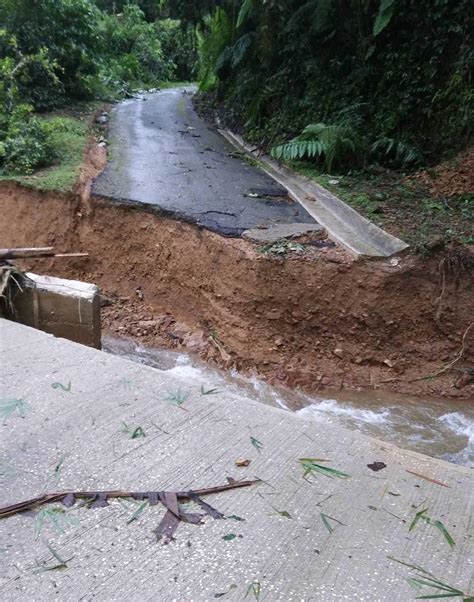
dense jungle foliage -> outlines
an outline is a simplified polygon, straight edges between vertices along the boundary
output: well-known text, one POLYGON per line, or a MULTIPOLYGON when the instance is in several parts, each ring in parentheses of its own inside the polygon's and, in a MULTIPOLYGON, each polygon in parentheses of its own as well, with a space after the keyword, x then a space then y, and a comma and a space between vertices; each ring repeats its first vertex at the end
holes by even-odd
POLYGON ((274 149, 275 156, 289 159, 313 157, 322 159, 330 170, 334 165, 359 166, 371 159, 397 166, 433 161, 467 145, 472 137, 474 44, 474 4, 469 0, 248 0, 237 3, 225 0, 216 4, 206 21, 208 33, 203 48, 203 90, 215 89, 219 103, 224 103, 228 114, 243 125, 249 137, 272 145, 299 134, 294 141, 274 149))
POLYGON ((376 162, 397 168, 432 162, 469 144, 472 137, 474 45, 474 4, 467 0, 237 0, 0 0, 0 168, 26 173, 51 162, 56 151, 50 143, 55 129, 54 119, 46 124, 35 115, 79 100, 119 98, 138 87, 154 87, 164 81, 200 79, 200 88, 210 94, 228 123, 243 130, 249 138, 267 145, 276 157, 286 159, 306 158, 322 163, 327 171, 343 171, 376 162))
POLYGON ((198 66, 198 48, 195 25, 170 18, 170 12, 164 2, 150 1, 124 3, 84 0, 0 0, 0 169, 15 173, 28 173, 41 166, 48 165, 61 150, 54 145, 55 134, 69 125, 64 119, 39 119, 34 113, 48 111, 84 100, 121 98, 134 88, 155 87, 161 82, 196 79, 198 66))

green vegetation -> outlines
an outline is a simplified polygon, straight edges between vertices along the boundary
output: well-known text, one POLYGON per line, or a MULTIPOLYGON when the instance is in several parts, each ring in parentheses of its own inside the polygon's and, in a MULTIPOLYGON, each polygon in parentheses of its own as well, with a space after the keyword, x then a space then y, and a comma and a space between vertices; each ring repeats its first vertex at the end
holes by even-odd
POLYGON ((91 0, 44 0, 37 2, 22 0, 3 0, 0 4, 0 177, 14 178, 39 188, 69 190, 76 179, 87 136, 87 123, 71 115, 40 118, 40 113, 97 99, 114 100, 130 94, 133 89, 154 87, 172 80, 190 80, 196 75, 198 63, 198 38, 195 26, 176 20, 166 2, 95 2, 91 0), (23 178, 54 164, 56 169, 47 170, 27 179, 23 178))
POLYGON ((312 179, 356 209, 360 213, 386 230, 408 242, 415 249, 423 253, 428 252, 432 244, 450 241, 463 244, 472 244, 472 222, 474 218, 474 196, 470 194, 457 195, 449 198, 435 198, 422 183, 408 180, 405 172, 380 168, 376 166, 335 176, 328 175, 321 166, 301 161, 288 161, 289 165, 296 171, 312 179))
POLYGON ((371 219, 418 247, 436 235, 452 241, 469 242, 472 238, 467 221, 472 218, 472 195, 434 196, 428 189, 406 183, 405 172, 449 158, 472 143, 474 102, 472 79, 474 60, 474 11, 469 0, 304 0, 114 0, 41 0, 3 0, 0 4, 0 176, 47 190, 70 190, 75 183, 88 136, 89 121, 83 111, 70 110, 89 102, 90 112, 105 102, 129 96, 136 90, 165 86, 171 81, 200 81, 204 104, 210 101, 224 122, 334 192, 371 219))
POLYGON ((430 162, 466 146, 472 138, 472 116, 474 97, 471 80, 474 55, 472 50, 473 12, 469 0, 401 1, 387 0, 321 0, 265 2, 224 0, 204 3, 211 14, 203 20, 205 34, 202 46, 201 89, 214 91, 218 103, 225 106, 231 125, 243 127, 248 138, 274 148, 275 156, 285 159, 307 158, 324 165, 328 171, 362 167, 369 161, 395 167, 430 162))
MULTIPOLYGON (((32 118, 41 130, 41 145, 36 139, 36 144, 27 145, 22 138, 13 139, 17 147, 22 149, 22 153, 18 156, 19 162, 11 166, 6 165, 0 179, 14 180, 30 187, 42 190, 70 191, 77 181, 84 152, 90 131, 86 116, 57 116, 52 114, 32 118), (46 155, 47 160, 40 162, 34 160, 36 156, 32 151, 38 148, 46 155)), ((31 139, 33 130, 29 130, 27 140, 31 139)), ((28 128, 31 122, 27 122, 28 128)))

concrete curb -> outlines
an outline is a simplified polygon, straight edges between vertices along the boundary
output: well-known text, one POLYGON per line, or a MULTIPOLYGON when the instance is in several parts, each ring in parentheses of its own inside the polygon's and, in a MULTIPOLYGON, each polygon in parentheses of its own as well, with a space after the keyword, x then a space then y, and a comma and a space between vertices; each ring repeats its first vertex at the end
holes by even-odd
POLYGON ((388 257, 406 250, 409 245, 403 241, 389 234, 362 216, 356 211, 330 192, 312 180, 298 174, 289 168, 280 164, 265 154, 259 155, 238 135, 227 130, 219 129, 220 134, 224 137, 235 147, 260 161, 265 172, 287 189, 290 196, 304 207, 308 213, 326 229, 330 237, 343 246, 356 257, 388 257))

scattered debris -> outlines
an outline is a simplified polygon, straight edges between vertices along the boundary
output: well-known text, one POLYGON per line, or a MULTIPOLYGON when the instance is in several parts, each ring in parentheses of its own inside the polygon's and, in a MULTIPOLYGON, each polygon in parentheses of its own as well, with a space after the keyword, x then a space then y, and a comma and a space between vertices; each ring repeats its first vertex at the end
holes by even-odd
POLYGON ((445 538, 449 546, 452 548, 455 546, 455 542, 443 523, 439 520, 434 520, 426 514, 429 508, 426 508, 418 512, 417 512, 414 518, 409 527, 409 533, 413 530, 419 521, 421 520, 439 529, 445 538))
POLYGON ((70 392, 71 390, 71 381, 69 381, 67 386, 62 384, 63 383, 57 382, 52 383, 51 387, 55 389, 60 389, 66 392, 70 392))
POLYGON ((253 581, 249 586, 245 595, 246 598, 250 593, 252 593, 256 600, 259 601, 261 592, 261 586, 260 582, 256 581, 253 581))
POLYGON ((339 524, 339 525, 346 526, 346 525, 337 519, 326 514, 321 512, 320 514, 322 522, 330 534, 334 533, 335 528, 329 523, 329 520, 333 521, 339 524))
POLYGON ((327 460, 315 458, 301 458, 297 461, 303 466, 304 472, 303 477, 305 477, 309 474, 314 473, 319 473, 329 477, 346 478, 350 478, 350 475, 341 471, 321 465, 319 462, 326 462, 327 460))
MULTIPOLYGON (((157 541, 162 540, 166 544, 172 541, 180 521, 199 525, 205 515, 186 513, 179 506, 179 500, 191 500, 197 502, 205 512, 214 518, 223 518, 224 515, 202 500, 199 497, 233 489, 251 486, 259 480, 236 481, 228 477, 228 484, 203 489, 175 492, 158 491, 138 492, 113 490, 109 491, 72 491, 48 493, 39 496, 16 504, 0 508, 0 519, 38 508, 45 505, 60 502, 67 508, 72 507, 78 499, 82 499, 89 508, 102 508, 109 505, 108 500, 116 498, 130 498, 140 501, 147 501, 150 507, 156 505, 160 502, 168 510, 155 531, 157 541)), ((50 522, 58 532, 63 533, 64 522, 74 522, 73 517, 68 516, 63 508, 62 507, 42 508, 38 513, 36 523, 36 537, 40 534, 43 525, 46 520, 50 522)), ((243 520, 233 515, 234 520, 243 520)), ((145 507, 142 503, 141 509, 141 513, 145 507)))
POLYGON ((122 422, 123 424, 122 432, 129 435, 130 439, 134 439, 147 436, 146 435, 146 434, 141 426, 136 427, 134 428, 130 427, 124 422, 122 422))
POLYGON ((391 560, 409 568, 414 572, 415 576, 406 578, 410 586, 419 591, 425 588, 433 588, 437 593, 418 596, 417 599, 433 599, 459 597, 463 598, 463 602, 472 602, 474 597, 469 595, 458 589, 451 586, 440 580, 431 573, 422 567, 399 560, 391 556, 386 556, 391 560))
POLYGON ((377 472, 385 468, 386 468, 387 465, 383 462, 379 461, 376 461, 371 464, 368 464, 367 467, 373 471, 377 472))
POLYGON ((250 459, 238 458, 240 459, 235 460, 235 465, 238 467, 246 467, 250 465, 251 461, 250 459))
POLYGON ((230 533, 225 535, 221 538, 225 541, 231 541, 235 539, 237 537, 236 534, 232 533, 230 533))
POLYGON ((26 414, 31 410, 31 405, 27 402, 22 399, 8 398, 0 401, 0 419, 6 420, 12 416, 16 412, 21 418, 25 418, 26 414))
POLYGON ((406 470, 406 472, 415 476, 419 478, 423 479, 432 483, 437 484, 444 487, 449 488, 450 486, 437 480, 423 475, 416 472, 410 470, 406 470))
POLYGON ((251 443, 260 454, 263 447, 263 444, 258 440, 255 437, 251 436, 250 439, 251 443))
POLYGON ((290 252, 301 253, 305 251, 305 246, 299 243, 285 240, 281 240, 276 242, 266 245, 260 248, 259 251, 262 254, 269 254, 271 253, 281 255, 286 254, 290 252))

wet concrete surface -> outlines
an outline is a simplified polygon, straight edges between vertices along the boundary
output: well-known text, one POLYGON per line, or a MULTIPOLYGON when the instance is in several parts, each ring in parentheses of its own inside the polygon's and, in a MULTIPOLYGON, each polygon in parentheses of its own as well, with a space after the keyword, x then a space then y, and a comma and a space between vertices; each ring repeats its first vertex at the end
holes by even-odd
POLYGON ((235 150, 216 130, 197 115, 192 105, 193 87, 169 89, 120 103, 111 113, 109 133, 109 164, 93 184, 92 194, 121 202, 142 205, 144 209, 171 215, 225 235, 238 236, 245 230, 282 224, 304 223, 315 224, 314 219, 299 205, 288 198, 286 190, 258 168, 243 161, 235 150))
MULTIPOLYGON (((252 394, 238 394, 198 371, 152 369, 0 318, 0 393, 4 415, 0 423, 0 506, 14 504, 50 491, 186 491, 226 484, 228 478, 260 481, 253 486, 208 496, 204 500, 226 516, 221 521, 203 515, 201 525, 181 522, 170 545, 157 542, 153 532, 164 517, 163 504, 145 507, 130 499, 121 504, 113 498, 107 508, 49 506, 49 519, 37 512, 20 514, 0 520, 0 597, 1 601, 160 601, 287 602, 406 602, 435 588, 412 589, 406 578, 425 579, 428 574, 471 597, 473 592, 472 470, 397 447, 350 430, 258 403, 252 394), (411 532, 408 527, 423 507, 433 520, 440 520, 456 543, 451 548, 439 528, 420 520, 411 532), (326 470, 340 471, 339 478, 318 471, 304 472, 303 458, 322 458, 326 470), (12 400, 23 400, 23 410, 5 414, 12 400), (140 426, 144 436, 132 437, 129 430, 140 426), (235 466, 238 458, 249 459, 249 466, 235 466), (179 394, 186 397, 180 406, 172 399, 179 394), (371 466, 382 463, 377 472, 371 466), (415 573, 410 567, 423 567, 415 573)), ((202 513, 201 508, 189 505, 191 512, 202 513)))

